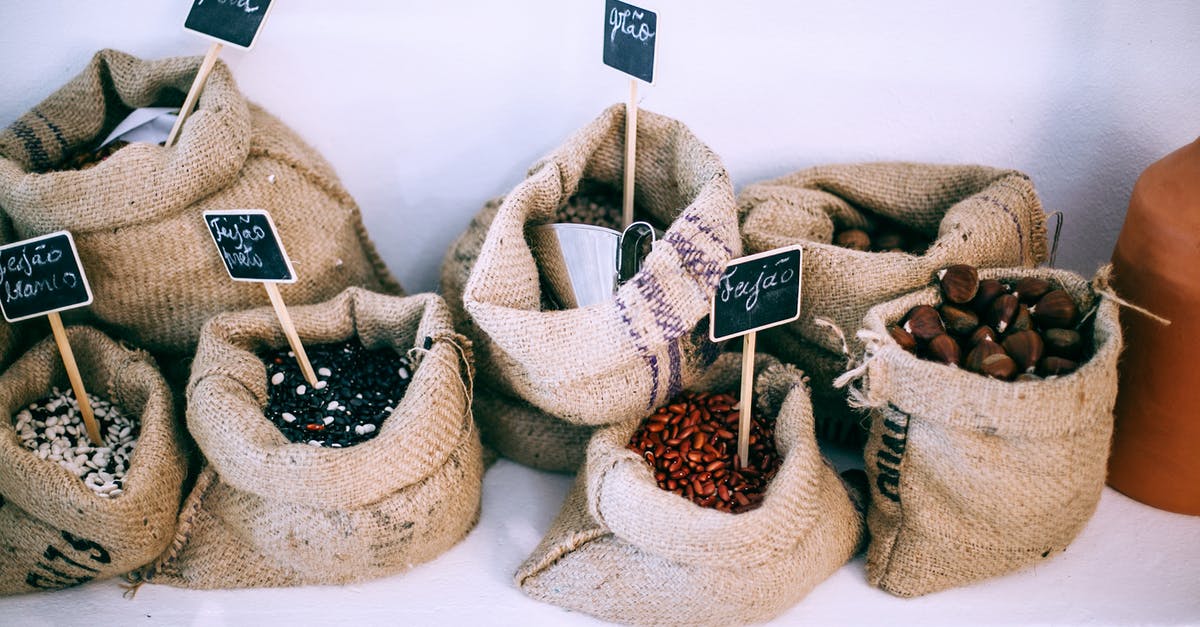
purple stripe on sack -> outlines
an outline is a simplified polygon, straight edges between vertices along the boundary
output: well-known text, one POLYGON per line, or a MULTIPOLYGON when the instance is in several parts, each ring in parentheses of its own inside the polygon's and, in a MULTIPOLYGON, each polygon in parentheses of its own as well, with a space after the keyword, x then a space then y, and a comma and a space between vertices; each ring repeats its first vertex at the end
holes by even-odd
POLYGON ((45 116, 36 110, 32 112, 46 124, 58 141, 61 155, 67 155, 69 148, 69 144, 61 131, 61 129, 45 116))
POLYGON ((672 399, 682 391, 682 375, 681 354, 679 341, 673 341, 668 344, 669 370, 669 381, 667 398, 672 399))
POLYGON ((615 302, 620 314, 621 320, 626 327, 640 356, 646 363, 649 369, 652 383, 650 397, 647 407, 647 411, 653 409, 658 395, 658 382, 659 372, 657 356, 650 353, 639 332, 634 328, 632 320, 628 314, 628 307, 618 294, 615 302))
POLYGON ((1000 202, 988 195, 981 195, 981 199, 1001 209, 1010 217, 1014 224, 1019 238, 1019 244, 1021 252, 1022 261, 1025 261, 1026 257, 1025 239, 1023 230, 1019 218, 1015 212, 1005 204, 1000 202))
POLYGON ((32 130, 22 121, 18 120, 10 126, 11 132, 24 142, 24 147, 29 157, 32 170, 40 172, 49 168, 49 159, 40 141, 32 130))

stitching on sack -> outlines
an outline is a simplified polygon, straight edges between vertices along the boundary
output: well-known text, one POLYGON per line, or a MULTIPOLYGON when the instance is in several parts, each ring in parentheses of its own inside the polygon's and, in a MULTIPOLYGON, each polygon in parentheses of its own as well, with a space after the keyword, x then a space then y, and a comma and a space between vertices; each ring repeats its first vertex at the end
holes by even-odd
POLYGON ((179 575, 175 565, 182 551, 190 541, 194 528, 195 516, 202 506, 209 491, 215 484, 216 473, 207 467, 202 472, 193 488, 194 500, 189 497, 186 510, 180 512, 178 525, 171 546, 159 557, 153 562, 137 571, 139 577, 142 582, 148 581, 160 574, 171 575, 179 575))

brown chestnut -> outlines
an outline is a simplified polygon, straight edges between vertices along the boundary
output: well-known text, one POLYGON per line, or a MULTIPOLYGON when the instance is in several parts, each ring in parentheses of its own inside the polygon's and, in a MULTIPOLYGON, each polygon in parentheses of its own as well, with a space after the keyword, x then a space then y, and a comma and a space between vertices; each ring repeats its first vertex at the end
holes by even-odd
POLYGON ((960 348, 955 340, 947 334, 944 333, 931 339, 928 344, 927 348, 927 352, 932 359, 953 366, 957 366, 961 360, 961 355, 960 348))
POLYGON ((1004 350, 1000 345, 993 341, 988 339, 984 339, 977 344, 967 355, 963 363, 964 367, 971 371, 983 374, 983 363, 984 359, 992 355, 999 354, 1004 354, 1004 350))
POLYGON ((871 239, 865 230, 857 229, 847 229, 837 234, 834 241, 836 245, 853 250, 866 251, 871 248, 871 239))
POLYGON ((963 307, 947 303, 940 306, 940 313, 947 331, 953 334, 961 336, 969 336, 979 325, 979 317, 972 311, 963 307))
POLYGON ((1038 277, 1026 277, 1017 281, 1013 290, 1022 304, 1031 305, 1036 302, 1043 296, 1050 291, 1053 287, 1049 281, 1038 277))
POLYGON ((1031 330, 1021 330, 1011 334, 1003 340, 1002 346, 1005 351, 1016 363, 1020 371, 1027 372, 1033 372, 1037 364, 1042 358, 1044 354, 1044 343, 1041 336, 1031 330))
POLYGON ((917 346, 916 340, 911 333, 895 325, 891 325, 887 328, 891 336, 901 348, 911 353, 915 353, 917 346))
POLYGON ((908 312, 906 321, 902 328, 912 334, 918 341, 927 342, 939 335, 945 333, 945 327, 936 309, 928 305, 920 305, 915 307, 908 312))
POLYGON ((1068 329, 1050 328, 1043 331, 1043 338, 1045 342, 1047 354, 1072 360, 1077 360, 1082 356, 1083 348, 1080 334, 1074 330, 1068 329))
POLYGON ((993 301, 999 296, 1008 292, 1008 287, 996 279, 984 279, 980 281, 975 297, 970 302, 971 308, 981 315, 985 315, 993 301))
POLYGON ((1019 304, 1017 298, 1011 294, 1006 293, 997 297, 990 306, 987 317, 987 321, 1001 334, 1005 334, 1015 318, 1019 304))
POLYGON ((973 347, 983 340, 989 340, 994 342, 998 341, 998 335, 990 326, 984 325, 980 325, 971 335, 968 340, 968 344, 973 347))
POLYGON ((1061 289, 1056 289, 1048 292, 1030 308, 1031 316, 1044 328, 1072 328, 1078 316, 1078 309, 1074 301, 1066 291, 1061 289))
POLYGON ((1059 357, 1051 356, 1046 356, 1039 364, 1036 373, 1044 377, 1067 374, 1074 371, 1079 366, 1075 361, 1059 357))
POLYGON ((969 304, 976 295, 979 285, 978 273, 975 267, 965 264, 956 264, 939 271, 938 276, 941 286, 941 290, 947 301, 957 304, 969 304))
POLYGON ((1018 306, 1017 311, 1006 333, 1011 334, 1015 332, 1029 330, 1033 329, 1033 324, 1029 308, 1023 304, 1018 306))
POLYGON ((1010 380, 1016 375, 1018 368, 1014 360, 1006 354, 1001 353, 991 355, 983 359, 981 369, 981 373, 986 376, 1006 381, 1010 380))

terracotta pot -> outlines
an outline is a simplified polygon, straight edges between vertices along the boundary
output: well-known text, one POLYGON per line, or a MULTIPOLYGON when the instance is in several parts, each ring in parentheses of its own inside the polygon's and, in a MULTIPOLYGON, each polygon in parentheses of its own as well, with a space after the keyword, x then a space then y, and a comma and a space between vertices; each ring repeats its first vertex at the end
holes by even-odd
POLYGON ((1127 348, 1121 361, 1114 441, 1109 464, 1108 485, 1135 499, 1161 509, 1200 516, 1200 370, 1196 361, 1196 350, 1200 345, 1200 139, 1148 166, 1134 186, 1128 212, 1113 255, 1115 277, 1112 283, 1121 297, 1172 321, 1168 327, 1126 307, 1120 314, 1127 348))

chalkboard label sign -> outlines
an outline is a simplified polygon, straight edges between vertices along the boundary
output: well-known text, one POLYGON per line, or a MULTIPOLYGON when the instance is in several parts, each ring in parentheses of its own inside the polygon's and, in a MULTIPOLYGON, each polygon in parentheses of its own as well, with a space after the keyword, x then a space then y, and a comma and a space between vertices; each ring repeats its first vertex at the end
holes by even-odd
POLYGON ((68 231, 59 231, 47 235, 17 242, 0 247, 0 287, 3 291, 0 301, 0 308, 6 321, 13 322, 90 304, 93 298, 72 237, 68 231))
POLYGON ((231 278, 242 281, 290 283, 295 282, 295 274, 284 249, 275 226, 268 213, 263 210, 225 210, 221 211, 207 211, 203 213, 206 225, 231 278))
POLYGON ((657 26, 657 17, 655 13, 618 0, 605 0, 605 33, 603 51, 603 62, 607 65, 648 83, 653 83, 657 26))
POLYGON ((723 273, 714 296, 710 319, 710 336, 713 341, 720 341, 796 320, 800 313, 802 250, 800 246, 790 246, 740 258, 729 263, 723 273))
POLYGON ((185 22, 184 28, 215 39, 223 43, 246 49, 251 47, 260 31, 272 3, 271 0, 194 0, 185 22))

